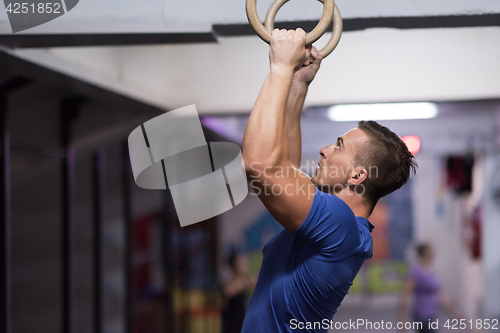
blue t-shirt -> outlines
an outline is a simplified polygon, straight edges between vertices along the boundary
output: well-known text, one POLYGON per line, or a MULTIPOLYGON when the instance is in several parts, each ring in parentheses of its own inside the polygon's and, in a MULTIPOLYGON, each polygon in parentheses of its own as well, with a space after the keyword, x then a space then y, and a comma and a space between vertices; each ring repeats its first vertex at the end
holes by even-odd
POLYGON ((307 332, 325 332, 329 330, 322 325, 324 318, 329 322, 333 317, 352 284, 364 261, 373 256, 373 246, 371 232, 373 226, 366 218, 356 217, 348 205, 338 197, 319 191, 317 188, 310 212, 298 229, 292 232, 282 229, 263 247, 263 261, 256 286, 246 312, 242 333, 307 332), (312 329, 299 329, 300 323, 314 325, 312 329))

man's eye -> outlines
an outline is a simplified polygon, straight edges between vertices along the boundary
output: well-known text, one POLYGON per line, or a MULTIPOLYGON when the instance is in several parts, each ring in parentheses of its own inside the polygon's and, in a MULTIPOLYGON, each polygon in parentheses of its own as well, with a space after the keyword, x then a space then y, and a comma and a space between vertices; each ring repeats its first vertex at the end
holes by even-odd
POLYGON ((334 148, 337 150, 341 149, 340 148, 340 144, 336 144, 338 145, 334 148))

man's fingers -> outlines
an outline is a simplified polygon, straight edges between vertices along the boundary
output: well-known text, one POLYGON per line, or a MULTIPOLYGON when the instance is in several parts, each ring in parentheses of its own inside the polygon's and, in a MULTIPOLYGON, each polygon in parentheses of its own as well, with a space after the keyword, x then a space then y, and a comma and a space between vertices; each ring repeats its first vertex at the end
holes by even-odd
POLYGON ((312 59, 310 48, 306 48, 306 59, 303 65, 307 66, 308 65, 312 63, 313 61, 313 57, 312 59))
POLYGON ((308 45, 307 47, 306 45, 307 58, 305 62, 304 61, 304 66, 306 66, 312 63, 313 62, 313 58, 311 54, 312 49, 312 45, 308 45))
POLYGON ((316 47, 313 46, 311 50, 311 54, 314 58, 315 59, 322 58, 320 54, 319 53, 319 52, 316 47))
POLYGON ((281 36, 289 34, 290 31, 285 29, 281 29, 275 28, 271 33, 272 36, 281 36))
POLYGON ((297 31, 295 32, 301 35, 305 35, 304 36, 306 35, 305 31, 301 28, 298 28, 294 31, 297 31))
POLYGON ((300 28, 296 30, 292 30, 280 29, 276 28, 271 32, 271 36, 278 37, 283 37, 292 38, 297 37, 305 42, 305 40, 306 34, 304 30, 300 28))
POLYGON ((317 47, 312 47, 311 52, 311 54, 312 62, 316 63, 320 63, 321 62, 323 58, 319 53, 319 51, 315 48, 317 47))
POLYGON ((274 54, 276 58, 271 58, 271 62, 276 59, 276 62, 293 63, 302 60, 303 62, 300 66, 293 69, 297 71, 301 65, 306 66, 310 65, 314 59, 311 55, 312 46, 305 46, 306 34, 304 30, 299 28, 295 30, 277 29, 277 28, 272 31, 271 40, 271 55, 274 54))

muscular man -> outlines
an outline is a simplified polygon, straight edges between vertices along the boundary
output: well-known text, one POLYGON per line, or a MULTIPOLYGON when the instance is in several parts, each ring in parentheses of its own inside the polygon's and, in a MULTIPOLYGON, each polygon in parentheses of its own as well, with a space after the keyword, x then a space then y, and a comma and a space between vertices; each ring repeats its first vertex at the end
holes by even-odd
POLYGON ((301 155, 300 117, 308 87, 320 66, 321 59, 315 48, 305 48, 305 32, 301 29, 288 31, 275 29, 272 33, 270 52, 270 70, 251 113, 243 139, 243 157, 249 182, 267 209, 284 228, 267 243, 263 250, 264 257, 257 284, 246 313, 242 333, 265 333, 303 331, 312 332, 325 332, 364 261, 372 257, 373 249, 371 233, 373 226, 368 219, 378 200, 382 197, 398 189, 407 182, 411 171, 415 172, 416 164, 413 157, 402 140, 387 128, 371 121, 358 123, 358 127, 338 137, 334 143, 320 150, 321 159, 312 179, 299 170, 301 155))

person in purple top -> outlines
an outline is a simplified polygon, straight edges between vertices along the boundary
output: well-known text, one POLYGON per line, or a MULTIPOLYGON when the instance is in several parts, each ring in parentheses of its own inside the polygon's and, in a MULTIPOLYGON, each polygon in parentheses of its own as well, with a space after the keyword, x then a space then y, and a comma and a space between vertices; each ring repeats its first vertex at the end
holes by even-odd
POLYGON ((413 307, 411 312, 414 322, 418 322, 422 323, 422 328, 418 332, 425 333, 431 333, 437 331, 429 327, 429 321, 434 321, 437 317, 441 305, 453 318, 463 318, 459 312, 441 291, 441 283, 438 277, 432 268, 434 253, 432 248, 428 243, 423 243, 418 245, 416 250, 418 259, 418 262, 411 268, 404 286, 401 298, 400 313, 400 322, 407 322, 408 307, 412 293, 414 297, 413 307))
MULTIPOLYGON (((332 325, 333 318, 364 261, 373 255, 372 231, 373 226, 368 220, 379 199, 404 185, 416 167, 414 157, 398 135, 374 121, 359 122, 357 127, 333 139, 331 144, 321 149, 318 166, 314 175, 310 177, 300 170, 301 156, 301 140, 300 119, 309 84, 313 81, 322 59, 315 47, 306 47, 304 30, 273 30, 269 56, 270 70, 248 120, 243 140, 242 152, 245 170, 250 185, 271 214, 283 227, 264 247, 262 264, 257 283, 246 312, 241 333, 327 332, 332 325)), ((321 133, 325 138, 334 134, 321 133)))

